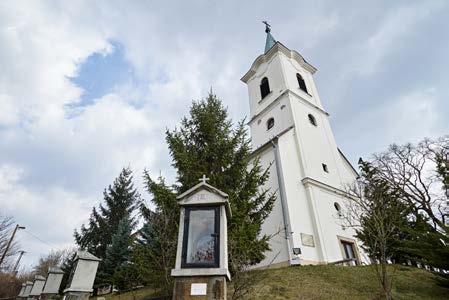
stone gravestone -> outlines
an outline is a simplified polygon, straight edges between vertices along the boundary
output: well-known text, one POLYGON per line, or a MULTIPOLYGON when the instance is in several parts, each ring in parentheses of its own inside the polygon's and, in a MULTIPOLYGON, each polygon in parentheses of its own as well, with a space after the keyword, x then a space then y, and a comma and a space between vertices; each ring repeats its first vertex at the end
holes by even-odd
POLYGON ((26 287, 26 283, 22 283, 21 289, 17 297, 18 298, 24 298, 24 295, 26 287))
POLYGON ((99 262, 102 260, 87 252, 83 251, 78 251, 74 262, 74 266, 71 272, 69 279, 68 287, 64 291, 64 296, 65 300, 81 300, 89 298, 90 294, 93 290, 93 285, 95 278, 99 262))
POLYGON ((203 176, 200 183, 177 197, 180 208, 180 218, 176 264, 171 274, 175 279, 173 299, 226 299, 226 284, 230 277, 228 266, 227 237, 227 219, 231 214, 227 194, 206 183, 207 178, 203 176))
POLYGON ((49 299, 58 294, 64 272, 59 268, 49 268, 46 281, 43 289, 41 295, 41 299, 49 299))
POLYGON ((30 298, 39 299, 41 293, 45 283, 46 278, 42 276, 38 275, 35 275, 34 282, 29 296, 30 298))
POLYGON ((33 286, 33 282, 29 281, 26 281, 26 284, 24 292, 22 296, 22 297, 26 298, 30 296, 30 293, 33 286))

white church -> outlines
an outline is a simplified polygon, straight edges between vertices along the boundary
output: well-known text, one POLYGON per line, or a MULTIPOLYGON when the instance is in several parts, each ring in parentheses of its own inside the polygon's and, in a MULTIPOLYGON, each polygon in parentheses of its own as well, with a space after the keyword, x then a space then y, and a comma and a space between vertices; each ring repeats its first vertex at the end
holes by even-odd
POLYGON ((271 250, 257 267, 303 264, 321 264, 345 261, 349 259, 355 264, 369 263, 369 260, 360 247, 360 241, 355 240, 352 228, 343 228, 340 216, 345 201, 344 192, 346 184, 353 182, 358 175, 354 168, 337 147, 329 121, 329 114, 322 105, 313 77, 317 69, 310 64, 296 50, 291 50, 273 38, 270 32, 270 26, 266 24, 266 38, 265 53, 256 58, 248 72, 241 79, 248 87, 250 107, 250 119, 248 123, 251 134, 254 157, 259 157, 264 167, 270 167, 270 177, 266 186, 277 193, 277 199, 272 212, 263 225, 262 233, 272 236, 270 243, 271 250))

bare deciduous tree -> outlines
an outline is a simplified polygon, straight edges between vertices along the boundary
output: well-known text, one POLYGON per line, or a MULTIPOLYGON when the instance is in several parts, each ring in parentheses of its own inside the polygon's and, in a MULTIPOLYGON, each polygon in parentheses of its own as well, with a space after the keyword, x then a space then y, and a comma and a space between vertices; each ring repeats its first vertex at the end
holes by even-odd
POLYGON ((445 136, 438 139, 425 139, 417 145, 407 144, 402 146, 396 145, 391 145, 388 151, 374 155, 373 164, 379 171, 380 176, 401 194, 401 198, 408 203, 414 210, 414 214, 424 213, 430 220, 433 224, 434 228, 438 230, 447 226, 448 214, 446 202, 447 200, 447 191, 445 190, 441 176, 438 172, 438 165, 444 164, 447 165, 449 160, 449 136, 445 136))
MULTIPOLYGON (((14 229, 14 225, 15 223, 13 218, 9 216, 4 215, 0 215, 0 257, 5 252, 7 244, 11 237, 12 232, 14 229)), ((19 249, 19 244, 15 241, 13 241, 9 248, 7 253, 5 259, 0 267, 0 271, 10 270, 12 266, 13 262, 12 257, 16 255, 19 249)))
POLYGON ((68 250, 52 250, 46 255, 44 255, 40 257, 37 265, 33 267, 33 272, 38 275, 46 276, 49 269, 49 268, 54 267, 60 266, 65 255, 68 250))
POLYGON ((374 261, 372 265, 374 269, 382 289, 383 296, 387 299, 391 299, 392 277, 390 271, 395 269, 388 268, 388 262, 393 254, 391 245, 401 231, 401 227, 406 220, 407 212, 406 207, 399 199, 399 194, 384 180, 380 177, 378 172, 370 163, 366 162, 360 161, 361 175, 353 186, 348 187, 348 201, 346 201, 345 208, 342 212, 342 218, 344 225, 355 229, 357 238, 363 242, 363 248, 374 261))

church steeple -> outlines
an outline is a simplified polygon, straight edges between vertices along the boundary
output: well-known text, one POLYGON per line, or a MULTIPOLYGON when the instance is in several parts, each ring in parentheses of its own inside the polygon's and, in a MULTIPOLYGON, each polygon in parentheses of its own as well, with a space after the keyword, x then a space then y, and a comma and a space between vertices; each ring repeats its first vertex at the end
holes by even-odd
POLYGON ((270 32, 271 32, 271 26, 267 21, 263 21, 263 22, 266 26, 265 31, 267 34, 265 46, 265 49, 264 53, 266 53, 273 47, 276 42, 276 41, 273 36, 272 36, 270 32))

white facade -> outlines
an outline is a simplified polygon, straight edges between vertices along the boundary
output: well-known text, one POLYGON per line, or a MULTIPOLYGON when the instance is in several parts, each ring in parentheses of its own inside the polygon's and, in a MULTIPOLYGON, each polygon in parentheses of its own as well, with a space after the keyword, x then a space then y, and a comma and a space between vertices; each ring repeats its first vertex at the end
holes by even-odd
POLYGON ((344 195, 345 185, 354 181, 358 175, 337 147, 329 122, 329 115, 322 106, 313 77, 316 69, 302 58, 300 54, 289 49, 277 41, 271 49, 256 59, 248 72, 243 76, 242 81, 248 85, 250 108, 250 119, 249 123, 255 158, 259 157, 264 167, 270 167, 270 178, 265 187, 277 192, 277 199, 272 212, 263 225, 263 234, 271 235, 271 250, 259 266, 298 264, 298 257, 293 254, 293 248, 301 248, 300 264, 314 264, 336 262, 348 258, 343 245, 350 244, 359 263, 368 261, 360 249, 351 229, 343 229, 336 206, 344 207, 344 195), (268 79, 270 92, 262 99, 261 82, 264 77, 268 79), (300 88, 297 73, 304 79, 307 92, 300 88), (310 119, 309 114, 315 120, 315 126, 310 119), (274 121, 274 125, 269 129, 268 125, 274 121))

